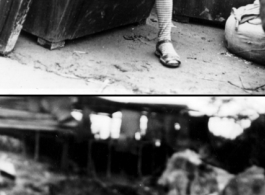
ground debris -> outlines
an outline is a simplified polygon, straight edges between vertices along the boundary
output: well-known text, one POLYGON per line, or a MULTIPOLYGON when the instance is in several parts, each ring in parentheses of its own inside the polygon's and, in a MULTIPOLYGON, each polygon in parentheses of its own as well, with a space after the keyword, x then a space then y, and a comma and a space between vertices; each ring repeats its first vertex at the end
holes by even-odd
POLYGON ((217 178, 217 174, 214 169, 214 168, 209 165, 204 163, 200 158, 198 154, 190 150, 186 150, 184 151, 175 153, 172 157, 168 160, 166 168, 162 174, 158 181, 159 184, 168 188, 168 195, 187 195, 189 191, 191 195, 202 195, 215 193, 219 193, 217 178))
POLYGON ((59 76, 66 78, 73 79, 80 79, 74 74, 73 73, 71 69, 74 66, 72 65, 68 68, 66 68, 62 67, 60 63, 57 63, 57 62, 51 65, 52 64, 47 65, 43 63, 38 60, 34 62, 34 68, 37 69, 43 70, 47 72, 52 73, 59 76))
POLYGON ((131 34, 133 35, 125 35, 122 37, 126 40, 136 42, 134 41, 138 41, 144 44, 151 46, 154 46, 148 43, 148 42, 152 41, 156 39, 156 37, 154 38, 150 38, 146 36, 138 35, 137 35, 133 33, 131 34))
POLYGON ((158 19, 156 18, 151 18, 149 19, 153 22, 158 22, 158 19))
POLYGON ((9 152, 0 152, 0 160, 5 161, 11 163, 15 166, 16 170, 16 180, 12 182, 12 185, 2 185, 0 191, 2 194, 11 195, 49 195, 49 186, 51 183, 55 183, 65 178, 62 174, 56 173, 49 171, 50 166, 46 163, 42 163, 36 162, 22 155, 9 152))
POLYGON ((248 169, 242 173, 239 174, 229 182, 223 192, 223 195, 264 195, 265 193, 265 184, 264 169, 259 167, 253 166, 248 169))
POLYGON ((187 59, 197 60, 197 58, 195 57, 187 57, 187 59))
POLYGON ((137 35, 133 34, 134 35, 125 35, 122 37, 126 40, 130 40, 135 41, 140 39, 141 38, 143 37, 141 35, 137 35))
POLYGON ((49 186, 44 184, 40 184, 28 183, 29 184, 25 184, 24 187, 29 189, 34 192, 45 194, 48 194, 49 192, 49 186))
POLYGON ((220 55, 227 56, 228 57, 232 57, 234 55, 228 52, 221 52, 220 55))
POLYGON ((112 65, 121 72, 127 72, 129 71, 116 64, 112 65))
POLYGON ((128 182, 128 183, 123 182, 122 184, 115 182, 115 179, 111 181, 106 182, 98 179, 93 179, 85 177, 72 177, 58 183, 50 186, 50 194, 53 195, 85 195, 89 194, 98 195, 153 195, 152 191, 148 188, 128 182))
POLYGON ((245 87, 241 77, 239 77, 241 84, 241 86, 235 84, 230 81, 228 81, 229 84, 234 86, 243 90, 247 93, 251 92, 249 91, 255 92, 259 92, 259 90, 264 90, 265 86, 265 84, 260 85, 256 87, 245 87))

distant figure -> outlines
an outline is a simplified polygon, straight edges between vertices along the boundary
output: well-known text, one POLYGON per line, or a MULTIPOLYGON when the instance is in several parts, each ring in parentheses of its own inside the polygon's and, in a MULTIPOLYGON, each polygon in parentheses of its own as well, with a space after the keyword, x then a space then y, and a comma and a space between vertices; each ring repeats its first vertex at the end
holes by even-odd
POLYGON ((168 195, 207 195, 219 192, 218 191, 217 175, 213 169, 209 166, 203 163, 199 158, 197 154, 189 150, 183 151, 185 152, 176 153, 170 158, 168 162, 165 170, 162 175, 158 180, 158 184, 163 186, 168 189, 168 195))
POLYGON ((171 68, 175 68, 179 67, 181 63, 180 58, 176 51, 175 50, 171 40, 172 17, 173 9, 173 0, 156 0, 156 6, 158 18, 159 29, 158 38, 158 42, 157 42, 155 54, 159 57, 161 63, 165 66, 171 68))
POLYGON ((265 32, 265 0, 260 0, 260 5, 261 5, 260 10, 260 14, 262 21, 262 25, 265 32))
POLYGON ((221 195, 264 195, 265 193, 265 182, 264 169, 254 166, 253 166, 237 176, 231 180, 225 188, 221 195))

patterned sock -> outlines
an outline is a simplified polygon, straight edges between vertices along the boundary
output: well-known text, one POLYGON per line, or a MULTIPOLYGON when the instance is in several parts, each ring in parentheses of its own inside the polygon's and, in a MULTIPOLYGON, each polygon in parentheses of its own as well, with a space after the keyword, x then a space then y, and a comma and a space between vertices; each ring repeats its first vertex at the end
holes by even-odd
POLYGON ((264 31, 265 31, 265 0, 260 0, 260 7, 261 5, 260 9, 260 13, 262 21, 262 23, 264 31))
POLYGON ((158 41, 165 40, 165 39, 170 40, 171 40, 171 33, 172 19, 173 1, 174 0, 156 0, 156 7, 158 19, 159 29, 158 37, 158 41))

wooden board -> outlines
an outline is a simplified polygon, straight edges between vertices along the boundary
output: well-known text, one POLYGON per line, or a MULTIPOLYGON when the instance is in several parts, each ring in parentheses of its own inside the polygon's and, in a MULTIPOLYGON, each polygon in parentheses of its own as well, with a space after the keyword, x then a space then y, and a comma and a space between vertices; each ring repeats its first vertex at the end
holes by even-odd
POLYGON ((33 112, 18 110, 3 108, 0 107, 0 119, 11 119, 28 120, 53 120, 53 116, 50 114, 41 113, 33 112))
POLYGON ((39 37, 39 44, 50 46, 50 49, 65 46, 62 42, 68 39, 73 39, 105 30, 128 24, 140 22, 144 21, 149 15, 154 4, 154 0, 80 0, 33 0, 31 8, 24 26, 24 30, 39 37))
POLYGON ((26 131, 43 131, 60 132, 58 131, 64 132, 68 132, 68 129, 64 128, 62 128, 58 125, 57 121, 49 120, 24 120, 6 119, 1 119, 0 122, 0 129, 3 129, 13 131, 11 130, 17 131, 21 130, 21 131, 25 130, 26 131))
POLYGON ((232 8, 233 7, 237 8, 254 2, 254 0, 174 0, 174 4, 173 19, 175 20, 180 16, 184 16, 192 18, 197 18, 215 22, 218 22, 225 23, 225 21, 230 15, 232 8))
POLYGON ((31 0, 0 0, 0 54, 5 55, 12 51, 17 41, 18 37, 20 33, 28 11, 31 0))

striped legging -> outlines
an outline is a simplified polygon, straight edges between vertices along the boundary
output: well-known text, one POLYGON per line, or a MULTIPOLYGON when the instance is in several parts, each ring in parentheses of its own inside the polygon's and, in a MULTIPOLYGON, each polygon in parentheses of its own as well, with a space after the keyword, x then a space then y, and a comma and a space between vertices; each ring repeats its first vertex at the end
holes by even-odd
POLYGON ((260 0, 260 5, 261 5, 260 9, 260 13, 262 21, 262 23, 264 31, 265 31, 265 0, 260 0))
POLYGON ((156 0, 156 7, 158 18, 159 30, 158 37, 158 41, 165 40, 165 39, 170 40, 171 40, 171 36, 172 18, 173 4, 173 0, 156 0))

